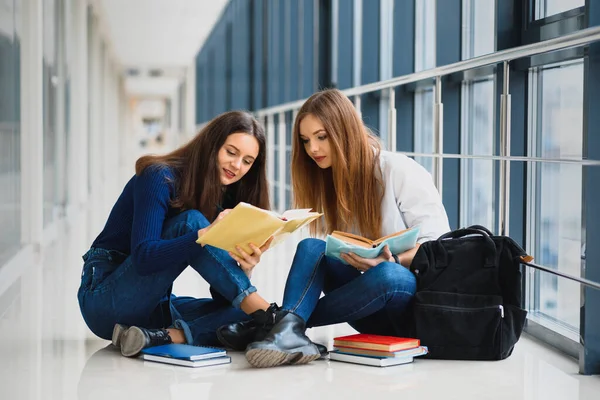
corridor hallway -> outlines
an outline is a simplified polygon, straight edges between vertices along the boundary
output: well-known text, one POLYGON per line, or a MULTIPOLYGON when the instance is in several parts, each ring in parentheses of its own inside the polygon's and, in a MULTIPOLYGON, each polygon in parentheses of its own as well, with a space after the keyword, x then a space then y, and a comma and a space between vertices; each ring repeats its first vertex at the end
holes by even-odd
MULTIPOLYGON (((255 369, 250 367, 242 353, 231 352, 233 362, 229 365, 195 369, 166 365, 122 357, 109 342, 97 338, 86 328, 79 311, 76 296, 82 265, 81 255, 85 253, 94 236, 87 228, 86 220, 94 220, 87 212, 57 226, 57 240, 44 247, 39 260, 26 257, 14 260, 0 270, 0 399, 33 400, 108 399, 186 400, 251 398, 258 399, 428 399, 461 400, 465 399, 558 400, 596 400, 600 391, 600 376, 579 376, 576 361, 560 354, 524 335, 515 348, 513 355, 506 360, 497 362, 465 362, 416 359, 412 364, 381 368, 319 360, 303 366, 287 366, 269 369, 255 369)), ((291 238, 267 252, 255 271, 253 281, 265 298, 281 303, 286 276, 298 238, 291 238)), ((176 280, 174 292, 179 295, 208 296, 207 285, 189 268, 176 280)), ((352 329, 345 324, 309 330, 311 339, 332 346, 332 338, 337 335, 351 333, 352 329)))

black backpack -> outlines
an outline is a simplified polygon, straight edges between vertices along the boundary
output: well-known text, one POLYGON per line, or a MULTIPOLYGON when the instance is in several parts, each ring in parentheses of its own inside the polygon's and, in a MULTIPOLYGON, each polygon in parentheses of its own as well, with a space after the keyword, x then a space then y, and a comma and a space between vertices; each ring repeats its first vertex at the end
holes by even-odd
POLYGON ((519 262, 531 260, 524 250, 509 237, 493 236, 491 232, 482 226, 474 226, 449 232, 437 240, 423 243, 416 254, 410 268, 417 278, 417 291, 407 315, 410 319, 413 335, 421 340, 421 344, 429 348, 428 358, 463 360, 499 360, 509 357, 522 331, 527 313, 521 306, 522 278, 519 262))

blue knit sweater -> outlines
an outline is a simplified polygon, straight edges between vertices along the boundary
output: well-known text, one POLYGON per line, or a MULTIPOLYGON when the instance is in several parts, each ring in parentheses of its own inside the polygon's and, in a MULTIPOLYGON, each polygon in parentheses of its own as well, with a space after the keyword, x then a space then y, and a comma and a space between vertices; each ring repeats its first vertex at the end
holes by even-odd
POLYGON ((152 166, 145 169, 140 176, 134 176, 130 179, 114 206, 104 228, 91 246, 111 250, 116 250, 131 256, 138 273, 145 275, 188 261, 193 252, 200 250, 200 245, 196 244, 197 231, 193 231, 174 239, 167 240, 161 239, 164 221, 180 212, 170 206, 170 201, 174 198, 175 190, 173 183, 174 177, 172 171, 166 167, 152 166))

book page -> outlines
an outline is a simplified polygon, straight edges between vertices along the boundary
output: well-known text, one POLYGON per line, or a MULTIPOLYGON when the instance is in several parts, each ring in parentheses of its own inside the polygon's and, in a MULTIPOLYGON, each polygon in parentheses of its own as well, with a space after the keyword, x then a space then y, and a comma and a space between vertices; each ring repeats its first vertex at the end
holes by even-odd
POLYGON ((271 246, 272 247, 283 241, 292 233, 304 227, 321 216, 323 214, 312 212, 306 217, 299 219, 293 219, 288 221, 284 221, 282 228, 274 235, 273 243, 272 241, 271 246))
POLYGON ((350 233, 338 231, 333 231, 331 236, 347 243, 353 244, 367 248, 373 247, 373 242, 370 240, 361 236, 355 235, 350 233))
POLYGON ((411 230, 409 229, 411 228, 407 229, 382 237, 374 241, 373 242, 374 245, 378 245, 378 244, 383 242, 387 239, 394 237, 399 236, 411 230))
POLYGON ((312 214, 311 209, 294 209, 290 210, 286 210, 281 216, 283 218, 287 220, 300 219, 304 219, 314 214, 319 214, 317 213, 313 213, 312 214))
POLYGON ((205 244, 220 248, 238 254, 234 246, 239 245, 245 251, 250 254, 254 251, 247 244, 252 243, 260 247, 272 236, 279 232, 283 227, 285 223, 283 220, 269 212, 245 203, 239 203, 234 209, 196 241, 200 244, 205 244))

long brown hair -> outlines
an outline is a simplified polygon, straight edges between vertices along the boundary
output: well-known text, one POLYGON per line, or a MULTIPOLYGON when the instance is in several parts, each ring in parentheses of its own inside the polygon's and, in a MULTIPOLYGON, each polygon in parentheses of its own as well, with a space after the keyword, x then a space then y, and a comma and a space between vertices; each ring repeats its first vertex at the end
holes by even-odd
POLYGON ((302 105, 294 124, 291 174, 295 206, 299 208, 312 208, 316 211, 324 213, 324 219, 311 226, 311 235, 330 233, 334 230, 347 230, 358 228, 361 234, 374 239, 381 236, 381 204, 384 186, 379 163, 379 155, 381 148, 378 141, 364 125, 350 100, 340 90, 328 89, 314 94, 302 105), (309 113, 319 119, 324 127, 330 144, 332 159, 332 168, 322 169, 308 155, 300 138, 300 123, 309 113))
POLYGON ((189 142, 183 146, 165 155, 147 155, 138 159, 136 163, 136 174, 140 175, 144 169, 152 165, 168 166, 175 176, 176 195, 171 202, 172 207, 184 210, 193 209, 199 210, 211 221, 217 216, 217 209, 223 202, 225 194, 235 204, 241 201, 246 202, 265 209, 270 209, 268 187, 266 175, 266 142, 264 130, 260 123, 248 113, 240 111, 232 111, 221 114, 212 120, 189 142), (256 138, 259 144, 259 153, 249 171, 237 182, 226 187, 225 192, 220 181, 218 165, 218 153, 229 135, 234 133, 244 133, 249 134, 256 138))

